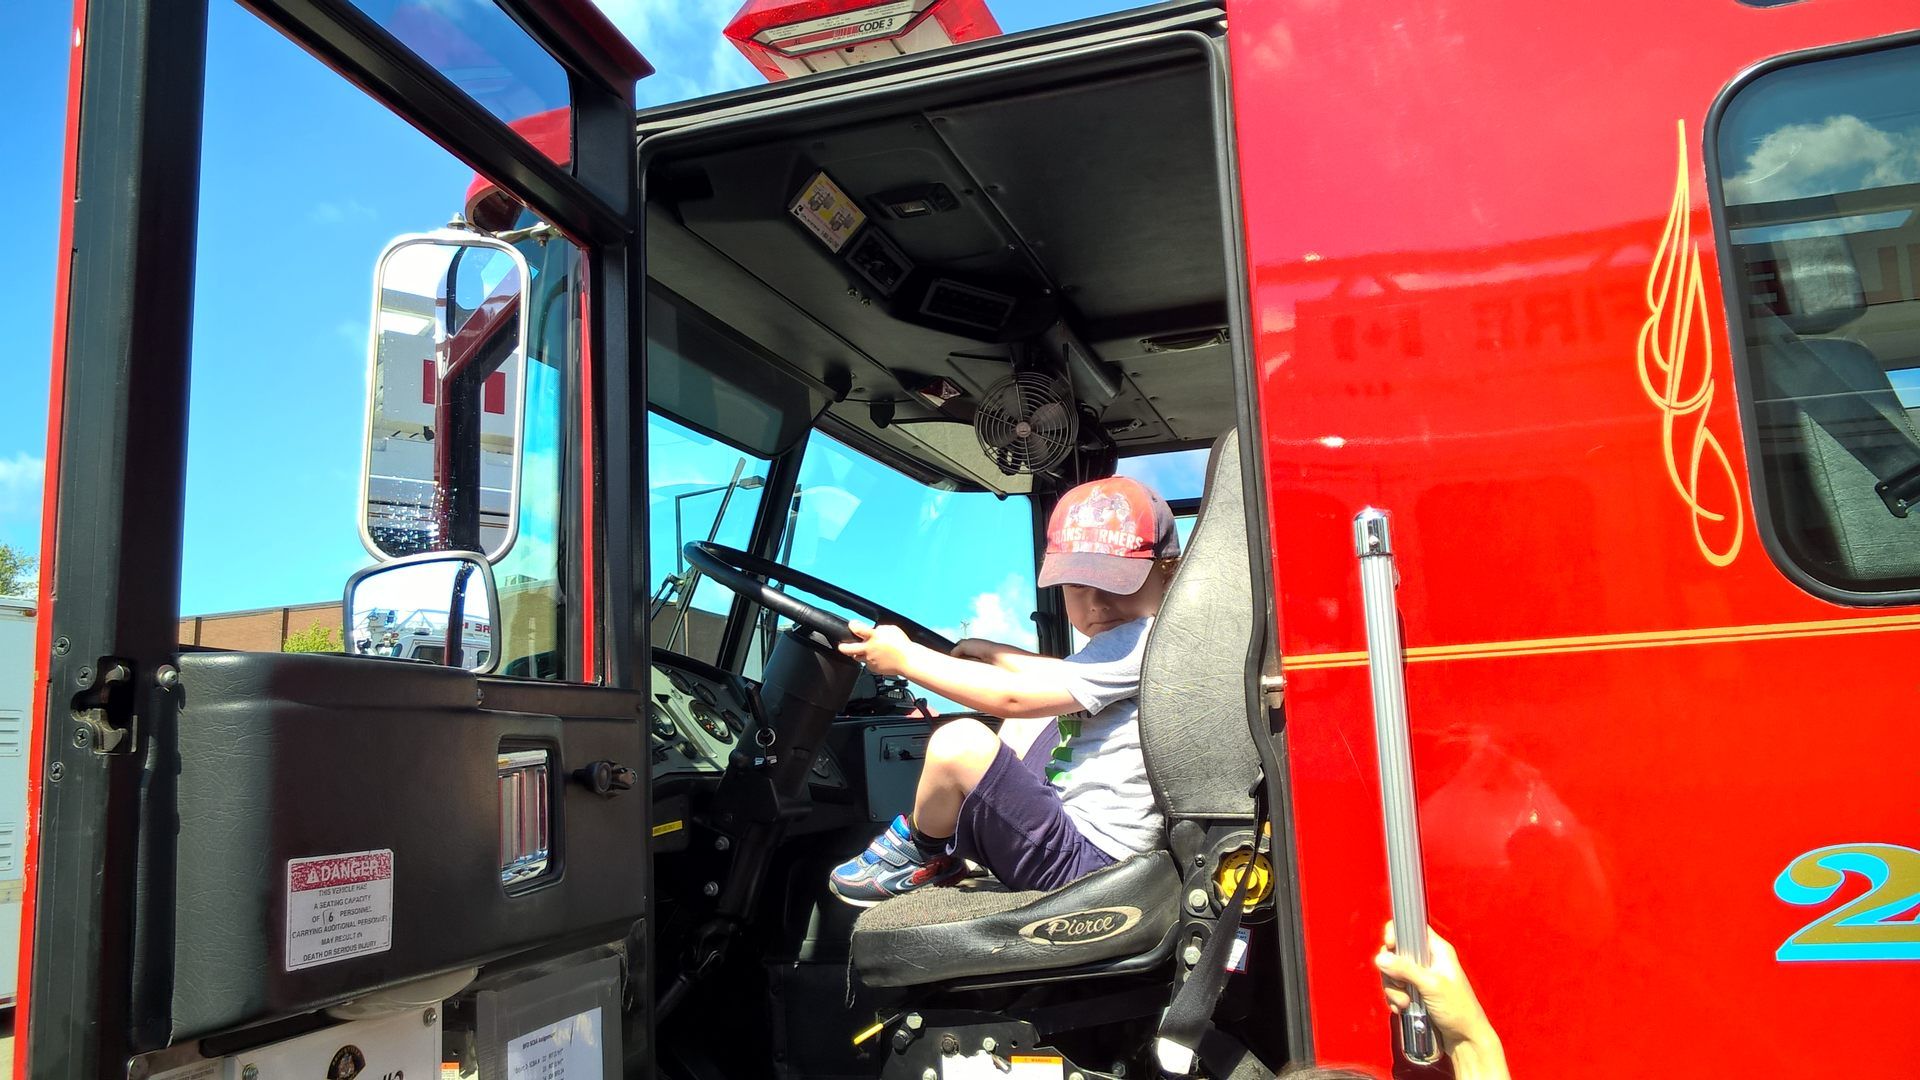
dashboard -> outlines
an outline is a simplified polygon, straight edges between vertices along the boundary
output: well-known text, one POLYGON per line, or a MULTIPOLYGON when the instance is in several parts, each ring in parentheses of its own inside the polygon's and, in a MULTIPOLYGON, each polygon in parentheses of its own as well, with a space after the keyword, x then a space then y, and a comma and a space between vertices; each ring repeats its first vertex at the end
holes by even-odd
POLYGON ((738 690, 724 681, 695 675, 680 667, 654 663, 646 714, 653 771, 656 776, 680 772, 723 772, 734 749, 749 731, 751 713, 738 690))
MULTIPOLYGON (((655 652, 646 711, 652 774, 656 778, 688 774, 714 775, 725 771, 732 753, 746 742, 750 752, 758 752, 753 745, 757 721, 749 700, 751 684, 673 654, 655 652)), ((811 784, 839 789, 848 783, 829 751, 823 746, 813 759, 811 784)))

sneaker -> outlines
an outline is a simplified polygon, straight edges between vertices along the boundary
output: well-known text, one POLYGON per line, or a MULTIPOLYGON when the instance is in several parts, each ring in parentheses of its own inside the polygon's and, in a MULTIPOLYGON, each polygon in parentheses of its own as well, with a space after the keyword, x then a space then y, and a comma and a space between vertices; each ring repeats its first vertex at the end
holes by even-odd
POLYGON ((830 889, 842 901, 858 907, 869 907, 891 898, 922 887, 950 884, 966 876, 967 865, 949 853, 926 855, 914 841, 906 817, 900 816, 859 855, 836 868, 830 878, 830 889))

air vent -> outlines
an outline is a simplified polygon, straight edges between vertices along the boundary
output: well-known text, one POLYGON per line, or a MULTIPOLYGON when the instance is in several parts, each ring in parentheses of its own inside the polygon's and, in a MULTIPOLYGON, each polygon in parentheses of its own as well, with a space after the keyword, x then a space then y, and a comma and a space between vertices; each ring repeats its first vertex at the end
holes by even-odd
POLYGON ((19 824, 12 822, 0 822, 0 875, 4 875, 18 873, 20 864, 19 853, 19 824))
POLYGON ((848 249, 847 262, 885 297, 891 297, 902 281, 913 270, 913 263, 879 228, 868 228, 848 249))
POLYGON ((498 757, 498 780, 500 796, 500 871, 502 885, 508 887, 521 886, 546 873, 551 867, 551 779, 550 752, 546 750, 501 751, 498 757))
POLYGON ((1151 354, 1193 351, 1224 344, 1229 340, 1229 331, 1225 326, 1184 333, 1170 334, 1140 339, 1140 345, 1145 353, 1151 354))
POLYGON ((23 755, 25 738, 25 725, 24 714, 17 710, 0 710, 0 757, 19 757, 23 755))
POLYGON ((921 313, 941 319, 994 332, 1000 331, 1011 317, 1018 302, 1014 297, 943 278, 932 281, 920 307, 921 313))

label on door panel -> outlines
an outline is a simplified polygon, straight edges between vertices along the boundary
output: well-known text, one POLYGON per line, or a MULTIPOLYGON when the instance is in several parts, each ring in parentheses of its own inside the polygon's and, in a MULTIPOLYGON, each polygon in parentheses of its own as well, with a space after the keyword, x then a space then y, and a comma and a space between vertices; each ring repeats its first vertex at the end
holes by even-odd
POLYGON ((294 971, 390 950, 392 943, 394 858, 391 849, 289 860, 287 864, 287 929, 285 970, 294 971))
POLYGON ((596 1008, 514 1038, 508 1045, 506 1080, 603 1080, 602 1016, 600 1008, 596 1008))
POLYGON ((164 1071, 153 1075, 149 1080, 220 1080, 223 1072, 222 1059, 198 1062, 164 1071))

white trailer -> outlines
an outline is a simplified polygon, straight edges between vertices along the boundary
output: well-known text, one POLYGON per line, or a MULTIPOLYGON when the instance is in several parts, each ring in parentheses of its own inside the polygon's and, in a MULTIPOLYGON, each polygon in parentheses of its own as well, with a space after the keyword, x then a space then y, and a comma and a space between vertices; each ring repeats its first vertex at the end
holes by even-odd
POLYGON ((0 1007, 12 1007, 16 996, 20 923, 24 881, 27 800, 26 783, 28 722, 33 695, 36 612, 34 601, 0 597, 0 1007))

